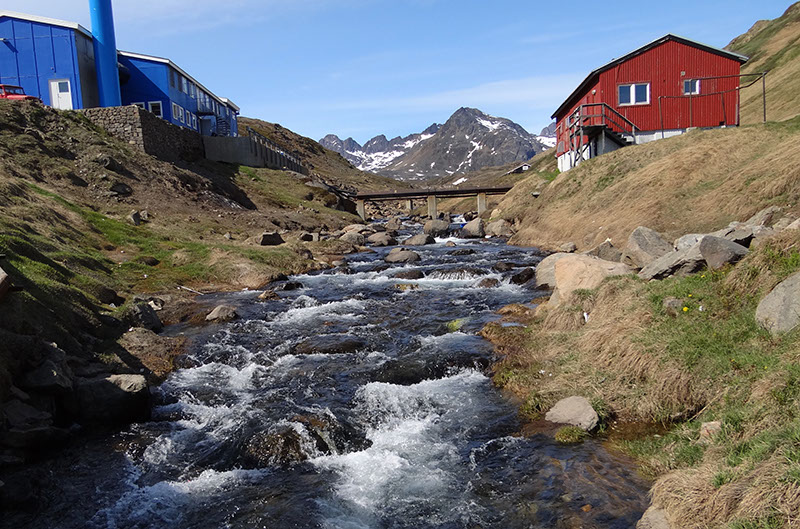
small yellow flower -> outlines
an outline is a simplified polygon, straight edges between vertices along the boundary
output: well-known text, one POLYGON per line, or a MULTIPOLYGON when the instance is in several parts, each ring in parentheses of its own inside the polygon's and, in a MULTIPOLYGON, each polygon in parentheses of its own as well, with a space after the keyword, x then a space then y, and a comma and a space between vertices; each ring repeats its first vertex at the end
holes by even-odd
POLYGON ((704 273, 702 276, 701 274, 701 278, 705 278, 706 277, 704 273))
POLYGON ((684 312, 686 312, 690 309, 688 307, 684 306, 683 309, 684 312))
POLYGON ((689 299, 690 298, 694 296, 691 294, 688 295, 689 299))

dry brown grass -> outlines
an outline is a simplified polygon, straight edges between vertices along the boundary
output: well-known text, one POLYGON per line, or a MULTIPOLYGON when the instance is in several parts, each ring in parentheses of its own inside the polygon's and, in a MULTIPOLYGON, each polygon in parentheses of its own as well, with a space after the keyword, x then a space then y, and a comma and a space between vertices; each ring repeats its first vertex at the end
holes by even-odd
POLYGON ((800 134, 792 124, 691 132, 682 136, 627 148, 591 160, 572 170, 558 176, 536 200, 530 197, 530 184, 527 179, 515 187, 498 207, 509 220, 521 219, 521 229, 511 242, 553 249, 567 241, 573 241, 582 249, 588 249, 609 238, 618 246, 624 246, 628 236, 637 226, 645 225, 673 239, 686 233, 714 231, 734 220, 742 220, 768 205, 778 205, 797 214, 800 191, 800 134))

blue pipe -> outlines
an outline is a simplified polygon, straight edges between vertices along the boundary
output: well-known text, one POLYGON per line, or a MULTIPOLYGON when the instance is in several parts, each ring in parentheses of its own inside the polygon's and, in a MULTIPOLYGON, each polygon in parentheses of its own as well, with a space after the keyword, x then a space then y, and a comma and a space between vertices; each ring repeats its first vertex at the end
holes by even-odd
POLYGON ((119 79, 117 52, 111 0, 89 0, 95 59, 97 74, 100 103, 101 107, 121 106, 121 95, 119 79))

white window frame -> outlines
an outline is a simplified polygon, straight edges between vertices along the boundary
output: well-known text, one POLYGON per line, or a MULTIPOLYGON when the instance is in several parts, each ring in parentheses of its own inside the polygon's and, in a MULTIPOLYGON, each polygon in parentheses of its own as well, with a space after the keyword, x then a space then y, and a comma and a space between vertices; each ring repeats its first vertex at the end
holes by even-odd
POLYGON ((144 102, 133 102, 131 104, 140 108, 144 110, 146 110, 146 107, 144 102))
POLYGON ((193 129, 197 129, 197 116, 194 114, 192 114, 192 127, 193 129))
POLYGON ((688 79, 683 81, 683 95, 700 95, 701 91, 701 81, 698 79, 688 79), (694 83, 694 90, 691 89, 687 90, 687 83, 694 83))
POLYGON ((176 104, 178 103, 172 102, 172 115, 173 121, 179 121, 179 117, 180 111, 179 113, 180 106, 176 104))
POLYGON ((185 122, 185 110, 184 108, 179 106, 179 119, 182 124, 186 123, 185 122))
POLYGON ((148 104, 148 110, 152 113, 158 117, 163 119, 163 103, 160 101, 149 101, 148 104), (153 107, 154 103, 158 105, 159 112, 157 113, 153 111, 153 107))
POLYGON ((638 83, 627 83, 619 84, 617 88, 618 106, 622 107, 627 106, 648 105, 651 101, 651 90, 649 82, 640 82, 638 83), (647 89, 646 101, 636 101, 636 91, 635 86, 645 85, 647 89), (624 87, 628 87, 630 91, 630 103, 623 103, 619 100, 620 90, 624 87))

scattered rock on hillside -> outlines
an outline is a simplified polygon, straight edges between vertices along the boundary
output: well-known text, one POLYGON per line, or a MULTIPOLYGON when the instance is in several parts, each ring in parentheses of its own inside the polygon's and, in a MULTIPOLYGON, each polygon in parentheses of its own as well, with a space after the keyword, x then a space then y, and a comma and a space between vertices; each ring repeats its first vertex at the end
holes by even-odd
POLYGON ((699 242, 706 234, 687 234, 682 236, 675 240, 674 245, 674 249, 679 251, 684 250, 690 248, 699 242))
POLYGON ((421 259, 419 255, 415 252, 409 250, 401 249, 397 249, 400 251, 393 251, 388 254, 384 259, 387 263, 405 263, 416 262, 421 259))
POLYGON ((386 246, 392 246, 397 245, 397 240, 388 233, 384 231, 370 235, 367 239, 367 241, 370 245, 375 246, 381 247, 386 246))
POLYGON ((228 305, 220 305, 215 308, 206 316, 205 320, 211 322, 217 322, 219 323, 232 321, 238 317, 238 314, 234 306, 228 305))
POLYGON ((797 219, 788 225, 785 229, 788 230, 800 230, 800 219, 797 219))
POLYGON ((773 225, 773 229, 777 231, 782 231, 789 228, 791 226, 795 226, 791 229, 797 229, 797 226, 800 226, 799 220, 793 215, 788 214, 783 217, 777 222, 773 225))
POLYGON ((588 251, 586 255, 594 256, 607 261, 616 262, 620 262, 622 258, 622 252, 614 246, 610 240, 607 240, 588 251))
POLYGON ((303 242, 310 242, 314 241, 314 236, 312 233, 306 232, 301 232, 299 236, 298 235, 298 240, 302 241, 303 242))
POLYGON ((273 246, 282 244, 285 242, 280 234, 276 231, 271 231, 269 232, 265 232, 261 234, 258 240, 258 244, 261 246, 273 246))
POLYGON ((676 298, 672 297, 668 297, 663 300, 662 305, 666 313, 674 317, 681 313, 682 309, 684 305, 682 301, 676 298))
POLYGON ((673 529, 667 519, 664 511, 653 506, 650 506, 645 512, 640 520, 636 523, 636 529, 673 529))
POLYGON ((363 235, 356 230, 352 230, 350 231, 346 231, 339 239, 346 242, 359 246, 363 246, 365 243, 365 239, 363 235))
POLYGON ((741 245, 723 238, 709 235, 703 237, 699 243, 699 250, 710 269, 715 270, 721 268, 727 264, 732 264, 738 262, 748 253, 748 249, 741 245))
POLYGON ((485 231, 484 222, 482 218, 477 218, 467 223, 461 230, 460 237, 467 238, 483 238, 485 235, 485 231))
POLYGON ((800 272, 797 272, 775 286, 771 292, 761 300, 756 311, 756 319, 761 325, 773 334, 785 333, 794 329, 800 322, 800 272))
POLYGON ((755 214, 744 223, 751 226, 770 226, 778 220, 782 211, 780 207, 774 206, 765 208, 755 214))
POLYGON ((718 434, 722 429, 722 425, 721 421, 712 421, 708 422, 703 422, 700 427, 699 436, 701 442, 707 443, 712 441, 714 436, 718 434))
POLYGON ((739 222, 732 222, 727 227, 712 233, 710 235, 721 237, 746 247, 749 247, 754 237, 753 227, 739 222))
POLYGON ((435 219, 437 220, 430 220, 426 222, 423 228, 424 233, 433 237, 445 237, 448 235, 450 228, 450 224, 448 221, 435 219))
POLYGON ((502 237, 506 238, 512 236, 514 232, 511 224, 507 220, 501 219, 496 221, 488 223, 485 228, 486 234, 495 237, 502 237))
POLYGON ((576 251, 577 249, 577 245, 573 242, 568 242, 563 244, 559 247, 559 251, 563 253, 572 253, 576 251))
POLYGON ((590 431, 596 427, 599 421, 598 415, 586 398, 578 396, 572 396, 559 401, 546 413, 545 418, 548 421, 560 424, 567 424, 579 427, 586 431, 590 431))
POLYGON ((679 276, 685 276, 698 271, 705 266, 705 260, 700 252, 699 243, 685 250, 677 251, 672 251, 655 260, 643 268, 639 273, 639 277, 646 280, 659 279, 663 279, 674 275, 679 276))
POLYGON ((115 423, 119 424, 149 419, 150 409, 150 395, 148 386, 144 376, 133 374, 123 374, 121 375, 102 375, 92 378, 78 378, 76 385, 76 397, 79 416, 85 421, 101 423, 115 423))
POLYGON ((622 262, 638 268, 643 268, 655 260, 668 253, 673 251, 673 245, 666 241, 660 234, 653 230, 644 226, 640 226, 633 231, 623 252, 622 262))
POLYGON ((536 279, 537 287, 552 289, 555 287, 555 265, 557 261, 572 254, 564 253, 554 253, 543 259, 536 267, 536 279))
POLYGON ((424 233, 420 233, 413 236, 403 241, 402 244, 408 246, 419 246, 433 244, 435 243, 435 239, 430 235, 424 233))
POLYGON ((585 255, 568 254, 556 262, 554 267, 555 287, 549 303, 554 306, 558 304, 574 291, 580 289, 593 289, 598 287, 606 277, 629 274, 634 270, 626 264, 602 260, 596 257, 585 255))
POLYGON ((115 182, 110 186, 110 190, 113 195, 118 196, 128 196, 133 193, 133 189, 127 184, 123 182, 115 182))
POLYGON ((141 327, 156 332, 162 331, 163 324, 153 308, 149 303, 135 303, 129 310, 124 319, 133 327, 141 327))
POLYGON ((128 221, 135 226, 139 226, 141 224, 142 220, 141 213, 135 210, 130 212, 127 218, 128 221))

